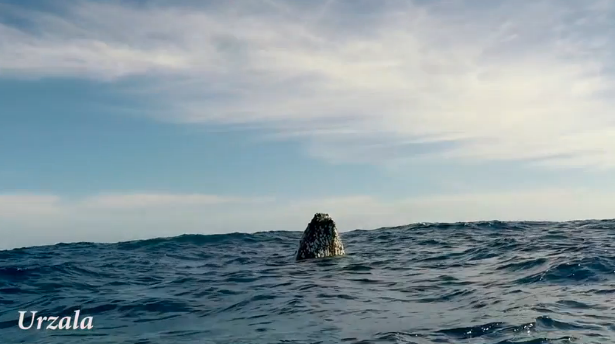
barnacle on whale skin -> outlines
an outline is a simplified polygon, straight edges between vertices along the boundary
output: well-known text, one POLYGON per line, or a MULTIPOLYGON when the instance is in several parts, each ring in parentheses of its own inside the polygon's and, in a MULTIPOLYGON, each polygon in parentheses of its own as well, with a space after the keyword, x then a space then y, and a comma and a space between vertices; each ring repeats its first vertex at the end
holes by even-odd
POLYGON ((296 260, 300 260, 316 258, 320 258, 345 255, 345 251, 335 223, 329 215, 324 213, 316 213, 304 232, 297 251, 296 260))

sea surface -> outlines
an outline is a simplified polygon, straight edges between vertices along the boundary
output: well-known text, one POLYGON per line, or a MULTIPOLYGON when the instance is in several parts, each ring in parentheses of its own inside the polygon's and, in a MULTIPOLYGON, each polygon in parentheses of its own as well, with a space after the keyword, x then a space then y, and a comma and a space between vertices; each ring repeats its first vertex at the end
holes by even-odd
POLYGON ((301 232, 272 232, 252 234, 197 235, 110 244, 78 243, 0 251, 0 343, 61 344, 84 343, 226 343, 230 344, 301 343, 501 343, 615 343, 615 220, 560 222, 485 222, 442 224, 416 224, 400 227, 341 233, 347 256, 296 263, 293 256, 301 236, 301 232), (22 330, 18 328, 19 309, 49 316, 73 316, 76 309, 81 310, 81 317, 92 316, 94 329, 90 330, 22 330))

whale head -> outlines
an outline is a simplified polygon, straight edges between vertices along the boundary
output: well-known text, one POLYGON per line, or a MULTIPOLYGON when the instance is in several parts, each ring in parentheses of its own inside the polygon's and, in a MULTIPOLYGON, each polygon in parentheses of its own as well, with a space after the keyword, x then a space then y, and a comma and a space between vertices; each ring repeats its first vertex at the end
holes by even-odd
POLYGON ((316 213, 308 225, 303 234, 296 257, 297 261, 301 260, 345 255, 344 248, 335 223, 328 214, 320 213, 316 213))

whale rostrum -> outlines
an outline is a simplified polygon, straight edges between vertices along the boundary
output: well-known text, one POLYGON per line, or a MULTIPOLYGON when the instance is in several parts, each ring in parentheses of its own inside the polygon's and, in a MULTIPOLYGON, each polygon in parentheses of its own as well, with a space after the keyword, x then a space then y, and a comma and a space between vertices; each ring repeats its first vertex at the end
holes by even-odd
POLYGON ((337 256, 345 255, 344 248, 335 223, 328 214, 320 213, 316 213, 307 227, 304 232, 300 242, 296 257, 297 261, 301 260, 337 256))

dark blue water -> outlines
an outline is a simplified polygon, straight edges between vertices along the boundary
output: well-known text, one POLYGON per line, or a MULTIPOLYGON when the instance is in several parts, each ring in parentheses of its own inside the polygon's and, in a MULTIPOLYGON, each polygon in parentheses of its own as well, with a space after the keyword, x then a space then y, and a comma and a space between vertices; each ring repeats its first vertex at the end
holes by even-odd
POLYGON ((279 232, 201 236, 195 235, 113 244, 81 243, 0 251, 0 343, 231 343, 235 344, 296 343, 614 343, 615 336, 615 221, 581 221, 564 223, 496 222, 412 225, 403 227, 342 233, 348 256, 295 263, 293 254, 300 239, 301 232, 279 232), (18 328, 18 310, 37 311, 42 315, 73 316, 75 309, 81 309, 81 317, 92 315, 94 330, 22 330, 18 328))

